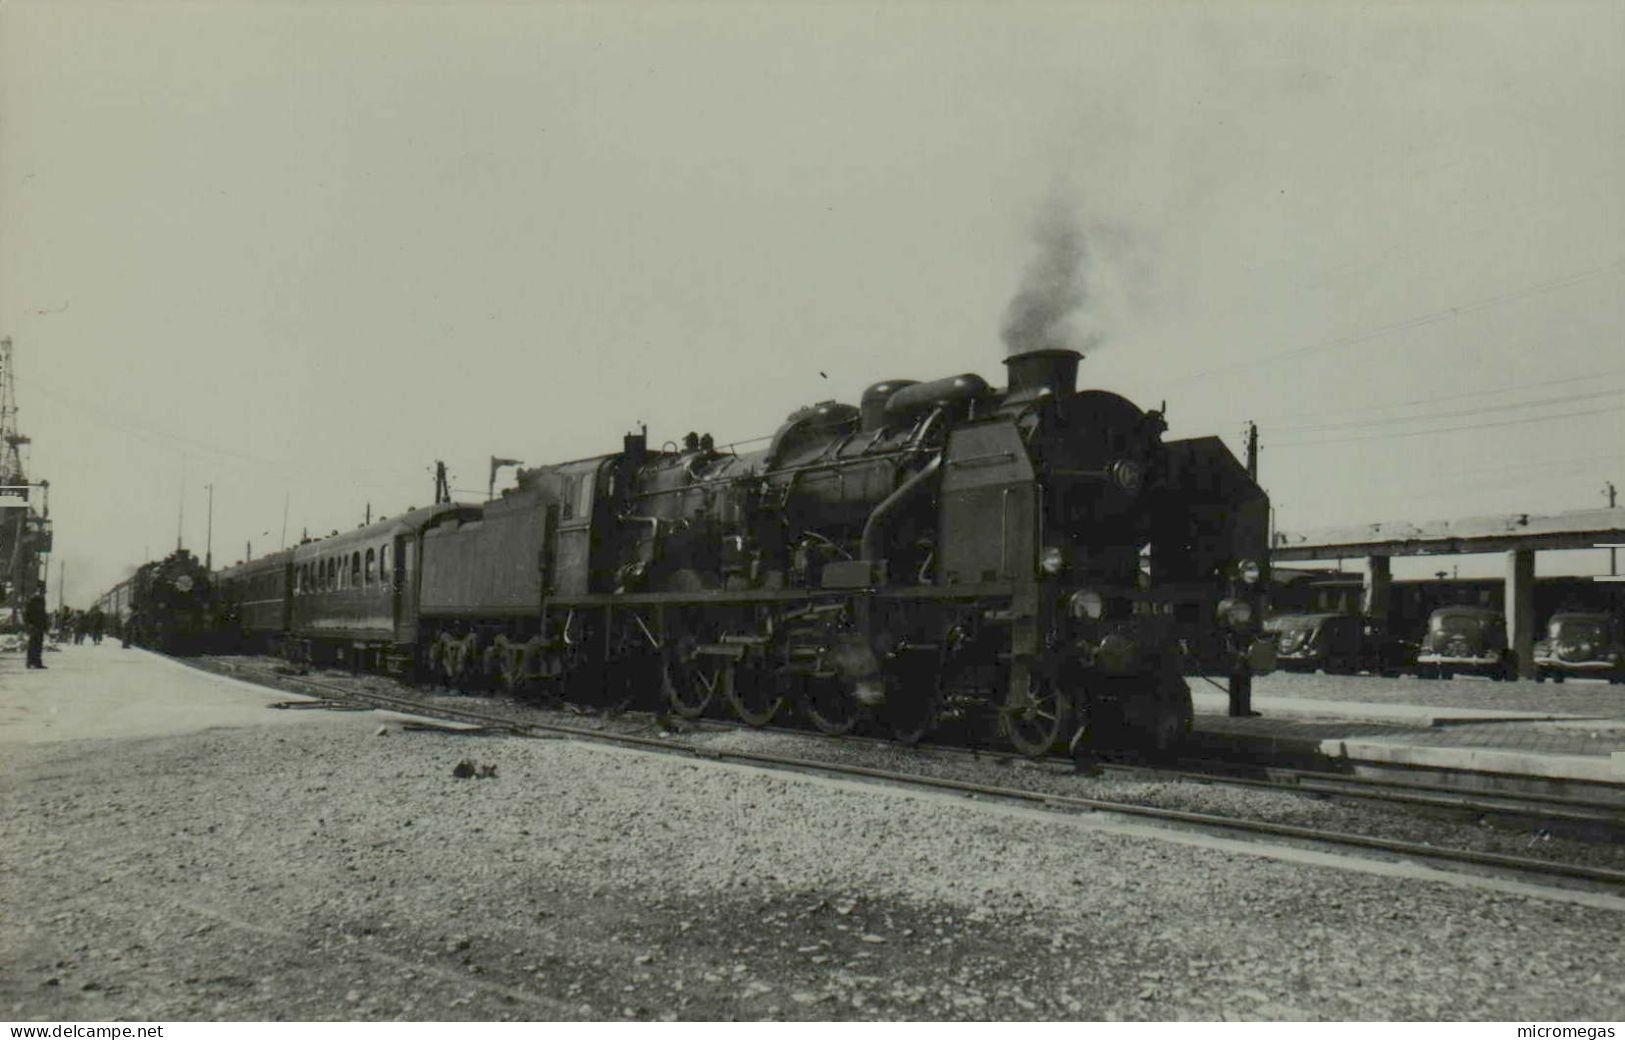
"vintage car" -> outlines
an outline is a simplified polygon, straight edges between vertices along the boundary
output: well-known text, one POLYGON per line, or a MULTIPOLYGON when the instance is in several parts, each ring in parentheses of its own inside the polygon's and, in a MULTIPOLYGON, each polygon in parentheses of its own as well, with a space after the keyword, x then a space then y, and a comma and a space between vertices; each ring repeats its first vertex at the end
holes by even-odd
POLYGON ((1363 671, 1394 677, 1415 662, 1415 648, 1391 636, 1382 620, 1357 615, 1334 613, 1280 614, 1265 621, 1265 630, 1275 638, 1277 665, 1281 670, 1311 672, 1320 669, 1328 673, 1354 674, 1363 671))
POLYGON ((1500 680, 1516 677, 1516 665, 1513 653, 1508 649, 1505 618, 1498 610, 1478 606, 1450 606, 1437 609, 1431 614, 1417 660, 1418 675, 1423 678, 1451 678, 1457 673, 1477 674, 1500 680))
POLYGON ((1548 678, 1560 683, 1570 676, 1604 678, 1615 684, 1625 683, 1625 627, 1618 618, 1602 613, 1565 612, 1556 614, 1548 621, 1546 638, 1535 643, 1534 654, 1537 682, 1548 678))

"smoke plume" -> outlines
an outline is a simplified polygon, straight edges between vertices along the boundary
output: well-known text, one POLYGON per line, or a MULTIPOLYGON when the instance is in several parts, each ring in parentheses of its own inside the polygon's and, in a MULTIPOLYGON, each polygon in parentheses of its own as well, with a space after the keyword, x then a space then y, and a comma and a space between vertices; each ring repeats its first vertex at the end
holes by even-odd
POLYGON ((1010 354, 1057 348, 1083 350, 1095 346, 1102 339, 1100 332, 1080 327, 1079 314, 1091 296, 1084 273, 1089 261, 1089 242, 1075 215, 1062 205, 1051 203, 1041 215, 1034 232, 1038 252, 1023 277, 1019 289, 1006 308, 1000 332, 1010 354))

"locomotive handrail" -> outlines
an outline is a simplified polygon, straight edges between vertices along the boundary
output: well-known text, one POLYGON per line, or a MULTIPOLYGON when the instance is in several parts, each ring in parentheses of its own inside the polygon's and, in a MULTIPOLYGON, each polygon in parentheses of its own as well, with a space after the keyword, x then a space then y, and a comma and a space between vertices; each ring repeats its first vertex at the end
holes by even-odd
POLYGON ((874 454, 807 464, 771 470, 764 474, 743 474, 698 480, 690 484, 666 488, 661 488, 638 492, 633 498, 640 499, 685 492, 694 489, 728 484, 743 479, 747 476, 787 475, 796 476, 803 473, 820 470, 845 469, 856 463, 865 463, 920 454, 923 449, 915 447, 904 447, 874 454))

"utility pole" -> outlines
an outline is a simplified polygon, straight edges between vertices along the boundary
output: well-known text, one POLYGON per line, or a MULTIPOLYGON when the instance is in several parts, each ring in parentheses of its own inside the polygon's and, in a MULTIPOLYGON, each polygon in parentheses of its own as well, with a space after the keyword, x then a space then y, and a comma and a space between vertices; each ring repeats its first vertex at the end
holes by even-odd
POLYGON ((371 512, 370 501, 366 503, 365 512, 364 526, 369 526, 371 523, 371 512))
POLYGON ((177 526, 177 536, 176 551, 179 552, 183 546, 184 512, 184 508, 186 481, 186 456, 182 454, 182 466, 180 496, 177 526))
POLYGON ((65 559, 59 563, 58 600, 58 610, 61 611, 64 605, 65 597, 65 587, 66 561, 65 559))
MULTIPOLYGON (((1607 482, 1604 493, 1608 499, 1608 506, 1610 510, 1616 508, 1616 488, 1612 482, 1607 482)), ((1610 557, 1610 576, 1617 576, 1617 548, 1611 547, 1609 551, 1610 557)))
POLYGON ((434 504, 447 503, 451 502, 448 477, 445 462, 436 459, 435 492, 434 504))
POLYGON ((282 520, 281 539, 280 549, 286 549, 287 520, 289 507, 289 501, 291 492, 285 492, 284 507, 282 520))
POLYGON ((212 510, 213 486, 211 482, 207 485, 208 495, 208 518, 207 525, 205 570, 212 570, 212 510))
POLYGON ((1246 467, 1249 478, 1256 483, 1258 475, 1258 432, 1256 422, 1248 421, 1245 434, 1246 440, 1246 467))

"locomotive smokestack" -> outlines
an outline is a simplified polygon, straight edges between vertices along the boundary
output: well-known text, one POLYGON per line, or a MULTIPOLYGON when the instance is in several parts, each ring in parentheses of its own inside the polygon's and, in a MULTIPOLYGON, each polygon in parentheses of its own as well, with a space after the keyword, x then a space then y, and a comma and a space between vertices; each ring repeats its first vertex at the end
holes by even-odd
POLYGON ((1075 392, 1077 368, 1084 355, 1071 349, 1039 349, 1013 355, 1005 359, 1004 363, 1008 368, 1008 391, 1011 396, 1036 396, 1046 390, 1059 397, 1075 392))

